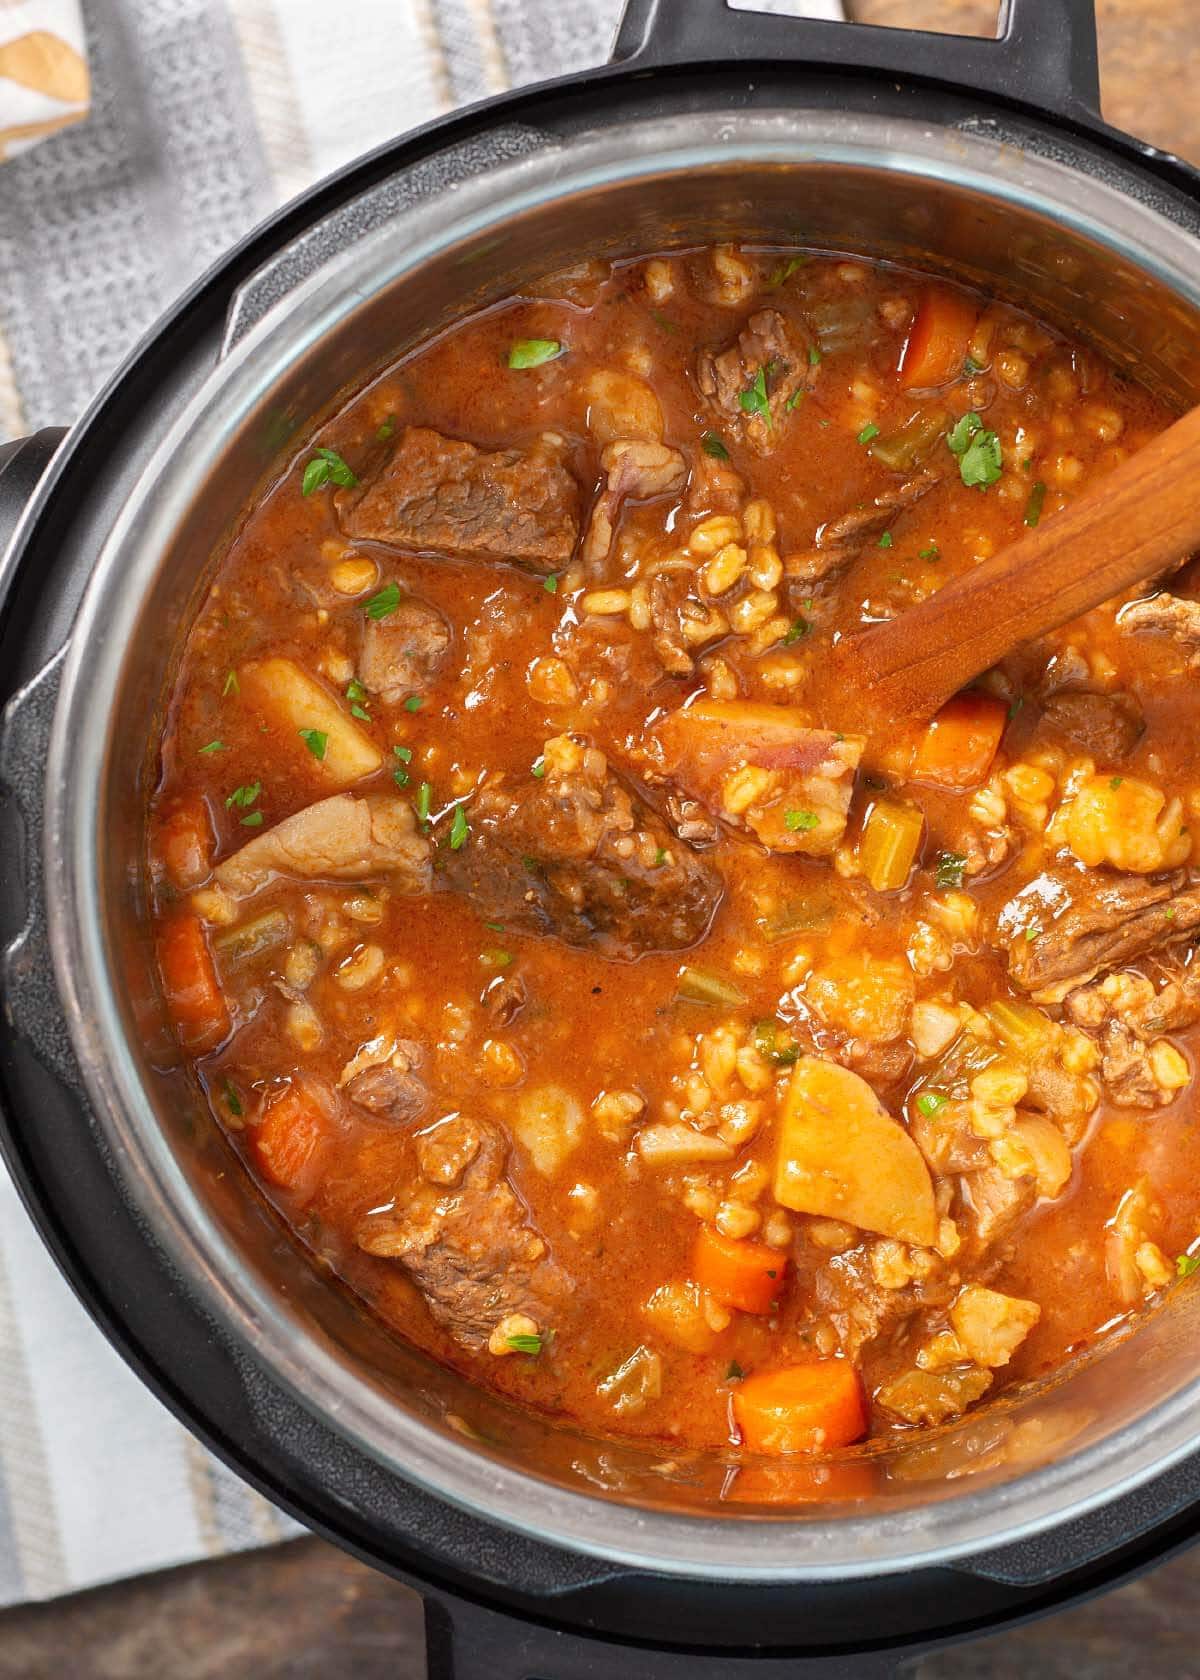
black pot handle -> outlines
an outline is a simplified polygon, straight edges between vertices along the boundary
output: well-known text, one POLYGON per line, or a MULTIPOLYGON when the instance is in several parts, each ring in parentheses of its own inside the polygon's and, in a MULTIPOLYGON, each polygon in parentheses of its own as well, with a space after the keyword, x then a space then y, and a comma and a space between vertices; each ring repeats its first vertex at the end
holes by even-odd
POLYGON ((5 554, 14 531, 37 485, 66 434, 63 428, 46 428, 36 433, 0 446, 0 557, 5 554))
POLYGON ((996 38, 978 38, 800 18, 733 8, 724 0, 628 0, 614 49, 614 60, 638 69, 731 62, 802 62, 850 71, 863 69, 934 81, 1094 123, 1099 119, 1099 79, 1094 0, 1006 0, 996 38))

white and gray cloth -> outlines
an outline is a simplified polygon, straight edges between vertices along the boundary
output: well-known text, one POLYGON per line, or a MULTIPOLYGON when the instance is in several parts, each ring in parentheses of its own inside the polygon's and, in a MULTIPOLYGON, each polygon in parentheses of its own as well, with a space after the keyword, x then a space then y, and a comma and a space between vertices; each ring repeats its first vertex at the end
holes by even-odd
MULTIPOLYGON (((0 441, 49 425, 68 425, 159 313, 224 250, 273 207, 356 155, 448 109, 513 87, 604 61, 623 0, 338 0, 80 0, 92 79, 88 117, 12 157, 0 169, 0 441)), ((298 1528, 202 1449, 126 1368, 88 1319, 44 1251, 0 1165, 0 1605, 55 1596, 110 1579, 281 1539, 298 1528)), ((840 16, 840 0, 755 0, 758 9, 840 16)), ((18 3, 33 11, 40 0, 0 0, 0 15, 18 3)))

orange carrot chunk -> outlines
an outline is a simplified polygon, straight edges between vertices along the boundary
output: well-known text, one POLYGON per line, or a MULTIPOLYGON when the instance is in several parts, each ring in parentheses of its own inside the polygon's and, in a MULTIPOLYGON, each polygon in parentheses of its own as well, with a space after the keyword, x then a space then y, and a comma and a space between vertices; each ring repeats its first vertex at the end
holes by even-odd
POLYGON ((183 913, 166 922, 158 937, 158 958, 168 1010, 182 1048, 194 1055, 203 1055, 217 1046, 229 1034, 231 1022, 219 985, 200 919, 193 914, 183 913))
POLYGON ((705 1224, 699 1231, 693 1253, 693 1275, 696 1282, 722 1304, 753 1314, 767 1314, 778 1297, 786 1265, 786 1257, 762 1243, 732 1239, 705 1224))
POLYGON ((922 298, 901 355, 899 365, 900 385, 904 390, 933 388, 945 385, 961 375, 977 317, 977 306, 960 293, 935 287, 927 291, 922 298))
POLYGON ((929 724, 918 746, 912 772, 912 780, 954 791, 961 791, 979 785, 987 776, 1007 722, 1008 708, 1002 700, 974 691, 967 691, 954 697, 944 705, 929 724))
POLYGON ((824 1359, 751 1376, 738 1386, 733 1399, 734 1414, 747 1450, 771 1455, 824 1452, 848 1445, 865 1435, 868 1421, 864 1394, 857 1369, 845 1359, 824 1359))
POLYGON ((282 1189, 312 1193, 333 1128, 331 1118, 310 1092, 300 1085, 290 1085, 279 1097, 265 1106, 249 1134, 249 1144, 257 1166, 264 1177, 282 1189))

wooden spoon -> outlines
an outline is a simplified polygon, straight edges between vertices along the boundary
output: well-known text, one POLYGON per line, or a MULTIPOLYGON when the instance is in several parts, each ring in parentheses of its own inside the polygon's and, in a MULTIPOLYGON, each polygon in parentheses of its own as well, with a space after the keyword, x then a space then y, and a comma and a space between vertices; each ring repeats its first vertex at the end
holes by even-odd
POLYGON ((1152 579, 1200 547, 1200 409, 1196 407, 1062 511, 896 619, 843 640, 832 653, 840 714, 848 707, 869 728, 898 720, 928 720, 949 697, 1016 647, 1058 627, 1136 583, 1152 579))

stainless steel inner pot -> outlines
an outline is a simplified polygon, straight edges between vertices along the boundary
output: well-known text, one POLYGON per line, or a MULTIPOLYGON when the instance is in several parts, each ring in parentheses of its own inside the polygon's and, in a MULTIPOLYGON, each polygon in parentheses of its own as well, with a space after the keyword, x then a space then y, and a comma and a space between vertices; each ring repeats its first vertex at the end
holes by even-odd
POLYGON ((439 194, 337 254, 236 343, 180 416, 128 500, 98 563, 69 646, 48 766, 44 861, 56 979, 102 1137, 150 1232, 237 1341, 320 1418, 398 1473, 490 1519, 577 1550, 661 1571, 738 1580, 850 1578, 948 1561, 1060 1524, 1161 1471, 1196 1447, 1198 1294, 1186 1291, 1129 1336, 1046 1386, 1001 1401, 936 1437, 886 1454, 888 1477, 877 1499, 850 1505, 813 1500, 798 1510, 722 1501, 728 1466, 720 1454, 689 1455, 584 1435, 485 1396, 386 1332, 305 1257, 241 1171, 169 1046, 153 976, 140 859, 162 693, 197 594, 241 507, 278 467, 282 439, 301 434, 349 388, 468 310, 593 251, 615 255, 732 239, 820 245, 954 274, 1005 295, 1079 334, 1180 406, 1200 399, 1200 243, 1152 201, 1060 157, 1028 154, 991 129, 796 108, 716 115, 700 111, 587 133, 564 145, 544 136, 456 190, 439 194))

